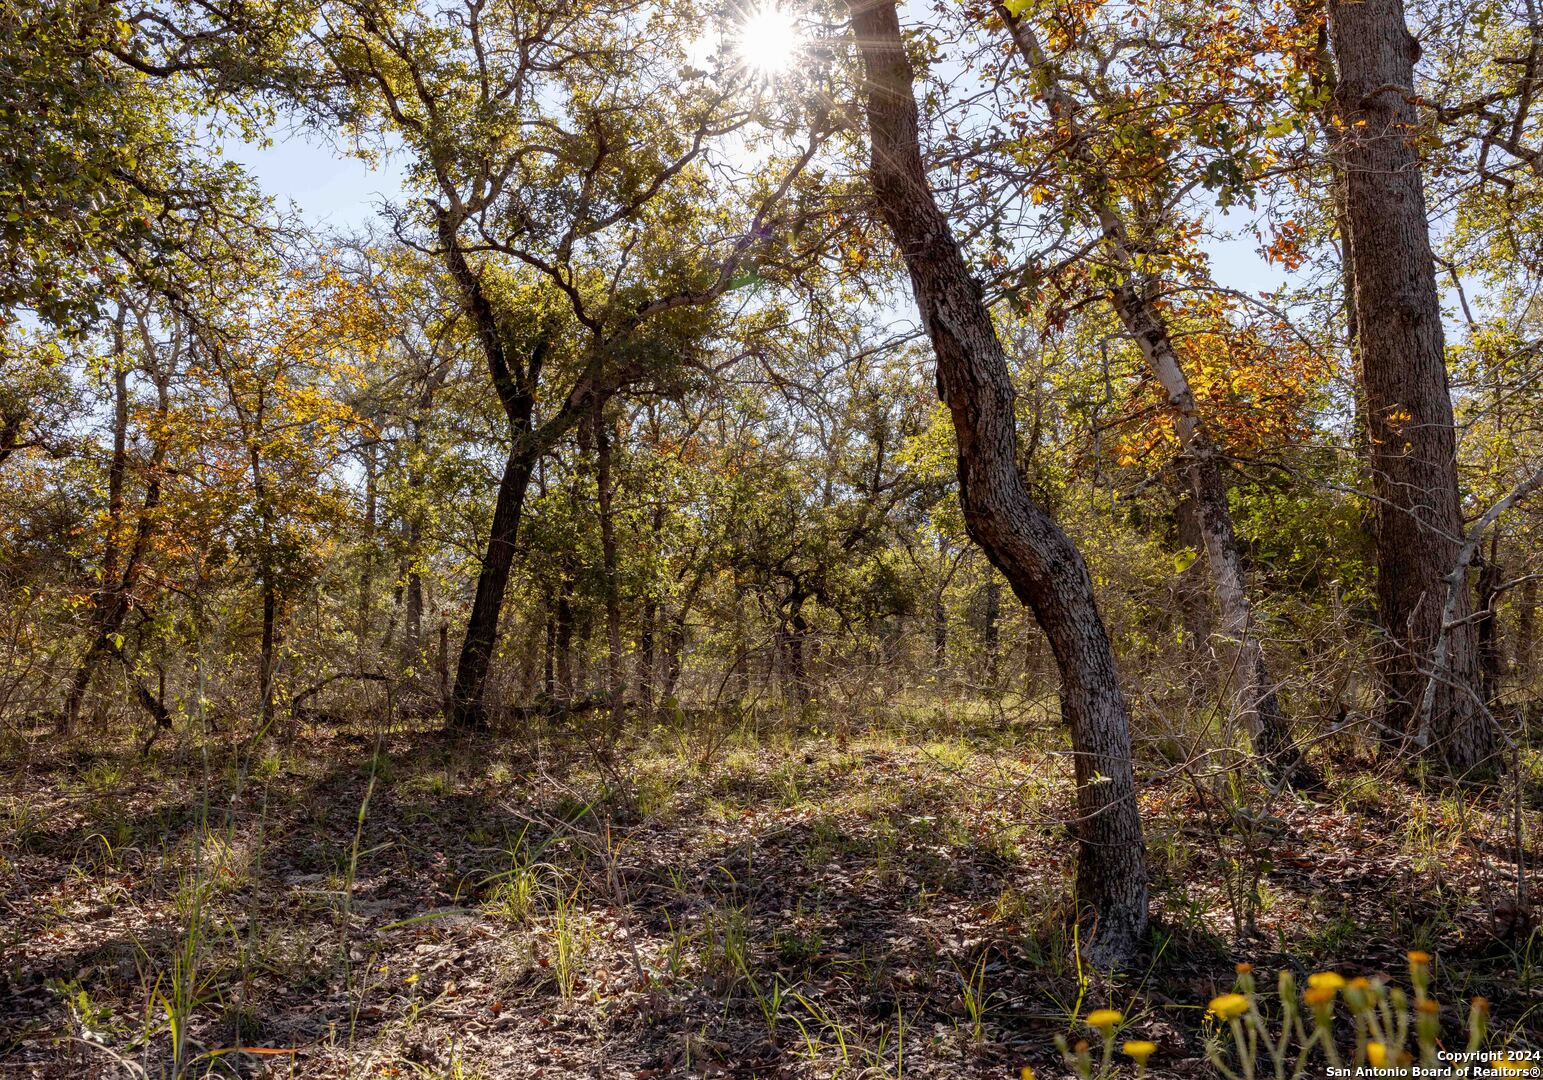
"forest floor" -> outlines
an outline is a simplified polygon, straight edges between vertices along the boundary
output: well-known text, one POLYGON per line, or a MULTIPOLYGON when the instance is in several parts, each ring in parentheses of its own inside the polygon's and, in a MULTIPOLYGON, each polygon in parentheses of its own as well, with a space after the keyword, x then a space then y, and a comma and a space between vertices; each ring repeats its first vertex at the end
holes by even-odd
MULTIPOLYGON (((467 738, 408 728, 376 733, 322 728, 248 754, 220 740, 167 739, 143 760, 130 740, 108 751, 17 739, 0 797, 0 1077, 213 1075, 325 1077, 1014 1077, 1028 1064, 1043 1078, 1069 1076, 1052 1043, 1092 1008, 1110 1004, 1127 1017, 1122 1036, 1157 1042, 1151 1076, 1207 1077, 1205 1002, 1233 985, 1234 965, 1403 976, 1408 948, 1435 954, 1436 993, 1449 1003, 1487 995, 1497 1044, 1543 1043, 1543 938, 1516 911, 1514 808, 1503 792, 1451 791, 1360 757, 1325 759, 1326 788, 1228 812, 1216 794, 1155 757, 1141 767, 1155 926, 1149 964, 1112 980, 1078 970, 1070 921, 1071 793, 1060 728, 1038 714, 1011 723, 982 709, 976 722, 939 708, 898 723, 835 734, 809 725, 663 726, 612 756, 575 731, 467 738), (1252 906, 1257 926, 1238 933, 1252 906)), ((1522 793, 1530 865, 1543 864, 1536 828, 1543 789, 1531 763, 1522 793)), ((1464 1006, 1443 1014, 1455 1030, 1464 1006)))

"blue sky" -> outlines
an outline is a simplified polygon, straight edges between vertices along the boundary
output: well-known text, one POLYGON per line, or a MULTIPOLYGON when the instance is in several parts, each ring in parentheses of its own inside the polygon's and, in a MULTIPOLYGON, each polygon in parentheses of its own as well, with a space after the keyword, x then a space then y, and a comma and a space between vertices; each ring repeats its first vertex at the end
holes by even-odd
POLYGON ((401 198, 405 169, 404 159, 399 156, 372 164, 343 154, 312 132, 300 131, 288 134, 276 133, 269 148, 236 141, 224 142, 225 155, 245 165, 264 191, 275 198, 282 208, 291 203, 313 228, 346 232, 357 231, 376 219, 383 202, 401 198))

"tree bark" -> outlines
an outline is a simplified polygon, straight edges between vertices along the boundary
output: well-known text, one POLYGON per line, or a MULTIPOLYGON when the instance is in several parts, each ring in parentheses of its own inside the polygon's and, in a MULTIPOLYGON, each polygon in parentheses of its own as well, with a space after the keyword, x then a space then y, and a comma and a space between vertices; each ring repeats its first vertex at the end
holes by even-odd
POLYGON ((1514 646, 1513 671, 1517 682, 1530 692, 1534 671, 1535 630, 1537 603, 1537 578, 1529 574, 1522 582, 1517 602, 1517 628, 1514 646))
POLYGON ((1078 842, 1077 900, 1094 922, 1083 939, 1086 958, 1097 967, 1124 966, 1136 957, 1147 928, 1147 872, 1132 766, 1128 711, 1107 633, 1095 601, 1091 578, 1077 548, 1032 497, 1018 468, 1013 386, 1005 356, 980 290, 930 189, 920 151, 913 73, 903 46, 894 0, 853 0, 854 35, 862 53, 867 82, 866 108, 871 145, 870 175, 878 207, 907 265, 921 318, 934 349, 939 392, 951 415, 957 442, 960 495, 967 531, 1046 631, 1060 670, 1062 711, 1071 729, 1078 812, 1071 829, 1078 842))
POLYGON ((574 615, 572 601, 573 581, 570 573, 564 568, 560 579, 554 615, 554 647, 556 658, 556 697, 565 702, 571 699, 574 693, 573 654, 572 644, 574 625, 574 615))
MULTIPOLYGON (((1419 117, 1411 101, 1416 44, 1406 28, 1402 0, 1337 0, 1330 6, 1329 35, 1337 68, 1335 108, 1346 135, 1342 150, 1360 369, 1373 493, 1379 615, 1388 642, 1378 660, 1388 695, 1388 726, 1398 731, 1413 727, 1435 665, 1433 651, 1442 631, 1446 579, 1457 562, 1463 531, 1456 465, 1455 431, 1420 161, 1413 139, 1419 117)), ((1456 774, 1495 764, 1496 735, 1479 703, 1478 659, 1468 588, 1461 588, 1446 631, 1443 673, 1416 736, 1456 774)))
POLYGON ((499 485, 487 547, 478 575, 476 589, 458 665, 453 694, 452 726, 467 729, 483 729, 487 726, 483 702, 485 684, 497 638, 499 618, 516 548, 516 539, 524 500, 533 467, 531 455, 518 444, 509 453, 499 485))
POLYGON ((1496 700, 1503 673, 1496 608, 1502 582, 1502 567, 1498 560, 1498 530, 1488 557, 1477 560, 1475 633, 1479 667, 1481 696, 1487 706, 1496 700))
POLYGON ((1203 559, 1204 540, 1194 497, 1187 492, 1180 495, 1175 511, 1179 544, 1183 548, 1195 553, 1196 561, 1179 573, 1177 590, 1185 639, 1184 646, 1191 652, 1198 652, 1209 639, 1212 631, 1211 603, 1207 591, 1201 583, 1206 569, 1203 559))
POLYGON ((259 663, 259 685, 261 698, 260 715, 260 730, 267 733, 274 717, 276 658, 276 632, 278 609, 276 590, 270 578, 265 577, 261 586, 262 612, 262 624, 259 663))
POLYGON ((594 429, 596 456, 597 507, 601 530, 602 562, 607 639, 607 695, 613 732, 619 733, 623 723, 624 695, 621 614, 617 542, 614 516, 611 468, 611 435, 605 419, 605 404, 603 400, 595 406, 594 429))
POLYGON ((983 640, 985 675, 984 681, 988 690, 995 691, 998 683, 1000 642, 999 626, 1000 608, 1000 590, 993 574, 984 585, 983 640))
POLYGON ((454 727, 476 730, 488 727, 482 698, 497 638, 502 605, 512 567, 524 499, 542 448, 534 433, 535 393, 546 351, 546 341, 539 340, 523 365, 510 355, 508 337, 475 271, 470 267, 456 234, 457 222, 442 210, 437 221, 442 252, 471 320, 488 367, 490 378, 510 426, 511 445, 499 483, 487 548, 478 575, 475 594, 457 667, 450 724, 454 727))

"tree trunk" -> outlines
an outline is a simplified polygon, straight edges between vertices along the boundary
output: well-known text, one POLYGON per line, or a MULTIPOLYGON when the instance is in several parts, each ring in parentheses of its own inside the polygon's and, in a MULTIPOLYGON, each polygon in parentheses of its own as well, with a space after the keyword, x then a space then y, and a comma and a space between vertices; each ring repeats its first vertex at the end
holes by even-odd
POLYGON ((856 0, 851 6, 855 36, 862 52, 867 79, 866 107, 871 143, 870 174, 877 204, 907 265, 923 324, 935 350, 939 394, 950 411, 957 442, 960 495, 967 531, 1046 631, 1062 677, 1062 711, 1071 729, 1078 813, 1070 828, 1078 843, 1077 899, 1094 922, 1083 939, 1086 957, 1097 967, 1125 966, 1135 959, 1147 929, 1147 870, 1132 768, 1128 712, 1107 633, 1095 602, 1091 578, 1078 550, 1045 511, 1034 502, 1018 468, 1013 388, 1006 359, 981 293, 930 190, 921 156, 912 71, 902 41, 893 0, 856 0))
MULTIPOLYGON (((123 312, 115 325, 114 421, 114 448, 109 470, 109 518, 101 581, 94 598, 92 639, 72 681, 60 727, 67 733, 74 728, 82 701, 102 655, 112 655, 121 662, 135 686, 137 699, 155 717, 157 728, 171 727, 170 715, 163 707, 152 708, 147 703, 155 700, 137 680, 119 641, 124 622, 135 604, 135 592, 150 542, 157 527, 162 488, 161 472, 167 450, 165 440, 156 438, 146 472, 145 487, 131 544, 123 549, 124 488, 128 466, 127 443, 128 403, 127 369, 123 363, 123 312)), ((173 335, 172 354, 164 367, 155 365, 150 356, 151 342, 143 319, 139 325, 146 348, 146 362, 156 389, 158 428, 169 410, 169 383, 181 346, 180 333, 173 335)))
POLYGON ((733 621, 734 647, 730 685, 733 698, 741 701, 749 697, 750 690, 749 651, 749 634, 748 619, 743 591, 737 578, 734 583, 733 621))
POLYGON ((1477 567, 1475 633, 1480 675, 1480 693, 1487 706, 1496 700, 1503 671, 1495 606, 1498 601, 1502 579, 1502 567, 1498 560, 1498 529, 1488 558, 1479 559, 1477 567))
MULTIPOLYGON (((1402 0, 1336 0, 1330 7, 1329 34, 1337 67, 1336 106, 1344 130, 1343 161, 1357 331, 1375 513, 1374 528, 1380 621, 1389 642, 1379 658, 1388 696, 1389 726, 1401 731, 1413 727, 1440 634, 1447 578, 1457 560, 1463 534, 1455 454, 1455 432, 1420 162, 1413 140, 1419 119, 1411 102, 1416 44, 1406 28, 1402 0)), ((1497 737, 1478 703, 1479 677, 1470 595, 1462 588, 1448 631, 1444 676, 1414 736, 1458 774, 1493 764, 1497 737)))
POLYGON ((682 671, 683 657, 687 634, 687 622, 689 610, 683 602, 667 626, 664 638, 664 667, 662 692, 666 699, 675 697, 678 681, 682 671))
POLYGON ((478 575, 475 594, 457 669, 453 695, 452 726, 465 729, 485 729, 487 725, 483 701, 484 688, 497 638, 500 613, 514 557, 516 540, 524 499, 534 465, 533 454, 518 440, 507 459, 498 490, 487 549, 478 575))
POLYGON ((261 585, 262 607, 262 627, 259 663, 259 684, 261 697, 260 730, 267 733, 274 717, 276 654, 277 596, 270 577, 265 577, 261 585))
POLYGON ((574 625, 574 616, 572 604, 573 581, 568 571, 564 569, 560 581, 554 617, 554 645, 556 656, 556 697, 565 702, 572 698, 574 690, 573 655, 572 644, 574 625))
POLYGON ((548 700, 555 700, 556 690, 555 658, 556 648, 556 634, 555 601, 552 593, 549 589, 544 599, 543 667, 542 682, 542 692, 548 700))
POLYGON ((453 720, 454 698, 450 675, 449 654, 449 623, 441 621, 439 628, 438 672, 439 674, 442 712, 448 724, 453 720))
POLYGON ((1517 602, 1517 627, 1514 647, 1513 666, 1515 678, 1520 685, 1530 692, 1534 673, 1535 628, 1537 604, 1537 577, 1527 576, 1522 583, 1517 602))
POLYGON ((363 555, 360 568, 356 638, 356 670, 365 670, 370 618, 374 604, 375 572, 379 524, 378 491, 378 445, 372 442, 366 445, 361 455, 365 482, 363 555))
POLYGON ((1204 540, 1194 497, 1187 493, 1181 493, 1175 512, 1179 544, 1183 548, 1195 553, 1195 561, 1179 573, 1177 589, 1186 649, 1197 653, 1205 646, 1211 635, 1211 606, 1208 592, 1202 583, 1206 565, 1203 558, 1204 540))
POLYGON ((984 680, 988 690, 994 691, 997 687, 999 667, 1000 634, 999 629, 1000 607, 1000 589, 993 575, 984 585, 983 642, 985 674, 984 680))
POLYGON ((637 670, 639 699, 645 712, 651 715, 655 707, 656 627, 658 611, 657 601, 650 597, 643 602, 640 618, 637 670))
POLYGON ((415 520, 408 524, 409 563, 406 577, 404 627, 404 651, 410 662, 415 662, 422 650, 421 632, 424 609, 424 595, 421 571, 419 567, 419 555, 422 545, 422 524, 415 520))
POLYGON ((603 400, 596 405, 594 417, 596 460, 597 506, 601 529, 603 576, 607 639, 607 695, 613 731, 619 733, 623 723, 623 671, 621 615, 617 543, 614 517, 611 469, 611 436, 606 424, 603 400))
POLYGON ((809 701, 809 691, 806 644, 809 636, 809 625, 802 613, 802 601, 793 611, 789 621, 788 644, 788 675, 791 688, 791 698, 794 704, 801 706, 809 701))
POLYGON ((933 606, 932 631, 933 666, 936 677, 940 680, 947 664, 948 630, 948 613, 941 587, 935 597, 933 606))

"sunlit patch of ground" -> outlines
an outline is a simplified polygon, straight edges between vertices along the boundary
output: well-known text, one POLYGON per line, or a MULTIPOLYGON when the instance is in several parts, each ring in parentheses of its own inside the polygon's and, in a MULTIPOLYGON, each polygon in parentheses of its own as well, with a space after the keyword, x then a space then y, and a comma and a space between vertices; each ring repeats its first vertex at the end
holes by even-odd
MULTIPOLYGON (((1340 760, 1324 793, 1237 805, 1156 759, 1142 767, 1154 885, 1155 943, 1149 967, 1107 982, 1074 963, 1067 765, 1056 724, 954 714, 913 716, 891 728, 822 732, 817 725, 678 723, 609 754, 573 730, 461 740, 430 731, 309 732, 293 745, 239 755, 227 747, 162 746, 148 762, 122 752, 66 755, 33 745, 5 781, 0 1073, 19 1076, 212 1075, 336 1077, 1009 1076, 1028 1063, 1044 1078, 1067 1075, 1051 1042, 1094 1006, 1119 1007, 1136 1035, 1157 1041, 1156 1076, 1204 1076, 1202 1004, 1232 984, 1234 964, 1399 974, 1410 947, 1437 955, 1437 992, 1454 1002, 1485 993, 1501 1037, 1535 1045, 1543 983, 1541 943, 1516 910, 1514 817, 1501 792, 1458 793, 1340 760)), ((1531 864, 1539 862, 1536 809, 1521 815, 1531 864)))

